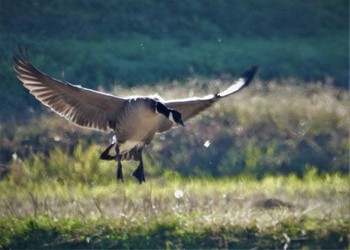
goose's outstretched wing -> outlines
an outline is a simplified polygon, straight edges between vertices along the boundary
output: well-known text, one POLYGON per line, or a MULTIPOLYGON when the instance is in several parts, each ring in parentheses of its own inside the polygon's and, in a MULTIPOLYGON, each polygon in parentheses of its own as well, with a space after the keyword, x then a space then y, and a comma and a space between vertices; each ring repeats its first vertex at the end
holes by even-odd
MULTIPOLYGON (((183 121, 186 121, 200 112, 208 108, 216 102, 222 98, 229 96, 239 91, 250 84, 258 68, 257 66, 253 66, 248 70, 232 85, 226 90, 216 94, 200 98, 195 97, 193 98, 174 100, 165 101, 165 105, 169 108, 174 109, 180 112, 182 116, 183 121)), ((173 124, 165 119, 157 132, 163 132, 171 128, 173 124)))
POLYGON ((70 121, 80 126, 104 131, 108 131, 109 129, 113 129, 118 119, 120 110, 122 110, 126 104, 127 100, 111 95, 81 87, 82 86, 75 85, 57 80, 43 73, 36 68, 27 60, 23 56, 13 55, 14 69, 19 79, 23 84, 40 102, 49 107, 55 112, 70 121))

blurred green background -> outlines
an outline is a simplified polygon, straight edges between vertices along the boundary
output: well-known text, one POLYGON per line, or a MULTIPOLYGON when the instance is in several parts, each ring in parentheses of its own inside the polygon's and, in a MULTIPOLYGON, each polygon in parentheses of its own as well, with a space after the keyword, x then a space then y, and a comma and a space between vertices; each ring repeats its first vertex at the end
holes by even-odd
POLYGON ((29 107, 36 109, 41 105, 30 96, 26 92, 16 80, 12 68, 11 56, 19 44, 25 46, 32 61, 45 72, 72 82, 95 88, 102 86, 108 89, 114 85, 133 86, 139 84, 151 84, 166 80, 180 80, 195 76, 218 77, 230 74, 236 76, 252 64, 260 65, 259 77, 263 80, 293 78, 300 79, 300 82, 330 79, 337 86, 346 88, 348 84, 349 66, 349 19, 348 15, 349 0, 290 1, 268 0, 262 1, 202 0, 168 1, 149 0, 109 1, 90 0, 86 1, 36 0, 20 1, 0 0, 0 17, 1 51, 0 56, 1 76, 0 111, 2 120, 15 116, 22 118, 27 116, 29 107))
MULTIPOLYGON (((0 0, 1 68, 0 94, 1 136, 1 163, 9 163, 15 151, 20 158, 28 159, 27 166, 45 166, 66 154, 70 155, 80 146, 89 153, 88 147, 108 144, 108 137, 97 133, 79 134, 66 127, 64 119, 40 117, 48 112, 17 80, 13 70, 11 56, 20 45, 26 48, 30 60, 42 71, 57 78, 91 88, 112 91, 115 86, 133 90, 144 86, 138 93, 151 92, 157 88, 160 94, 168 95, 176 89, 193 90, 200 95, 206 95, 215 84, 210 79, 217 81, 224 86, 254 63, 260 66, 257 79, 247 91, 213 108, 211 113, 204 113, 187 128, 187 135, 181 129, 156 138, 145 158, 150 164, 149 175, 160 176, 167 168, 186 176, 234 176, 247 173, 260 178, 266 174, 282 174, 295 173, 300 177, 315 167, 320 172, 348 172, 349 123, 347 107, 350 101, 347 94, 349 67, 349 4, 348 0, 292 1, 267 0, 263 1, 204 0, 168 1, 147 0, 113 1, 90 0, 86 1, 36 0, 20 1, 0 0), (207 150, 203 145, 208 139, 212 145, 207 150)), ((53 171, 52 178, 67 178, 53 171)), ((182 96, 186 98, 190 91, 184 91, 182 96)), ((97 173, 93 162, 90 170, 97 173)), ((47 167, 38 172, 45 173, 47 167)), ((52 166, 59 169, 63 166, 52 166)))

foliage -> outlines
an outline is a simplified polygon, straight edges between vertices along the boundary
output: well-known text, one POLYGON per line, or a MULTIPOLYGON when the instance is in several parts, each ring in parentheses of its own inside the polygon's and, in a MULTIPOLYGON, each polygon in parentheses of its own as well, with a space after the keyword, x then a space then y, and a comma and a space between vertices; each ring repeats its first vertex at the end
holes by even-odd
POLYGON ((141 186, 135 182, 126 180, 126 184, 90 185, 65 185, 60 182, 50 181, 16 184, 9 180, 0 184, 0 207, 2 212, 0 220, 0 247, 5 248, 182 248, 275 248, 346 248, 348 243, 349 212, 348 207, 349 189, 349 178, 338 175, 324 175, 321 179, 314 171, 310 171, 303 180, 292 175, 285 177, 266 177, 259 181, 247 177, 218 179, 154 179, 141 186))
POLYGON ((292 220, 287 220, 273 228, 264 231, 255 225, 244 227, 229 225, 215 225, 210 224, 200 227, 196 225, 189 225, 183 229, 183 223, 188 223, 188 219, 178 218, 168 215, 142 225, 135 225, 135 220, 125 220, 121 223, 102 220, 84 222, 74 219, 67 219, 56 221, 46 217, 35 219, 30 218, 25 220, 11 219, 0 221, 3 233, 3 239, 2 246, 6 248, 27 249, 37 248, 52 249, 111 249, 127 249, 131 248, 138 249, 163 249, 201 248, 205 249, 212 248, 248 249, 256 247, 275 249, 286 247, 309 249, 343 249, 347 247, 347 223, 336 228, 331 224, 322 224, 327 228, 326 232, 317 228, 308 229, 306 234, 305 229, 299 229, 318 222, 311 220, 303 220, 296 222, 292 220), (128 227, 122 224, 131 224, 128 227))

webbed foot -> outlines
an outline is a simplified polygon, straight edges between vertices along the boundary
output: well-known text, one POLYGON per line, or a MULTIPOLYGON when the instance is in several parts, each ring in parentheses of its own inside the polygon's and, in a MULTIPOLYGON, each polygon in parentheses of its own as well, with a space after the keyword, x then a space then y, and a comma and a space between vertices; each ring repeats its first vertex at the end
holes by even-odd
POLYGON ((144 173, 143 164, 140 164, 137 169, 133 172, 133 176, 138 179, 139 183, 142 184, 142 182, 145 182, 145 178, 144 173))
POLYGON ((114 142, 108 146, 103 152, 100 156, 100 159, 103 160, 114 160, 115 158, 115 156, 110 155, 109 152, 111 148, 115 145, 115 142, 114 142))

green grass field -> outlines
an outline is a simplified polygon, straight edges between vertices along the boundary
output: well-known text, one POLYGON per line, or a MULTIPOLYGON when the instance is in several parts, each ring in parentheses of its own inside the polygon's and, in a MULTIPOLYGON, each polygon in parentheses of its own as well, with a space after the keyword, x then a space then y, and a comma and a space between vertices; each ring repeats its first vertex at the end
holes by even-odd
POLYGON ((24 248, 143 248, 151 249, 158 248, 265 248, 344 249, 348 247, 349 219, 349 177, 334 175, 317 176, 313 170, 301 180, 294 176, 282 177, 266 177, 259 181, 247 177, 216 179, 190 179, 176 178, 172 180, 165 178, 153 179, 141 186, 130 180, 125 183, 111 183, 105 186, 65 185, 59 182, 47 182, 40 185, 33 183, 26 186, 19 186, 10 181, 0 183, 0 208, 1 212, 0 231, 0 247, 13 249, 24 248))

